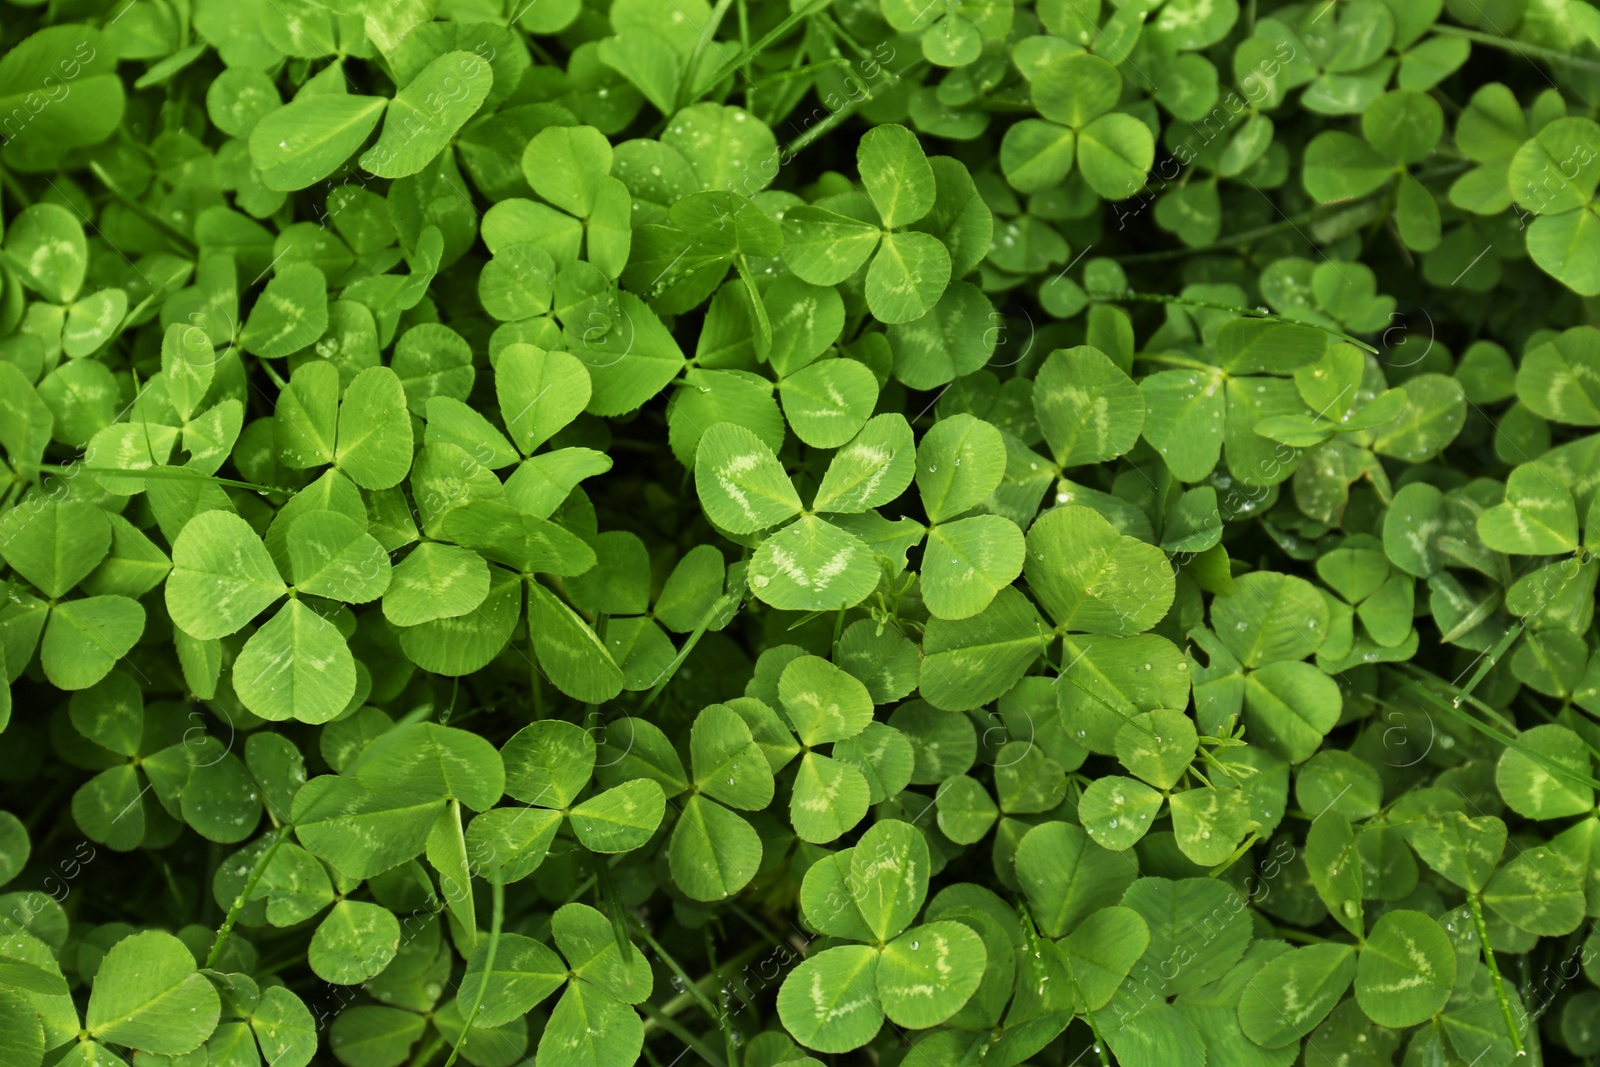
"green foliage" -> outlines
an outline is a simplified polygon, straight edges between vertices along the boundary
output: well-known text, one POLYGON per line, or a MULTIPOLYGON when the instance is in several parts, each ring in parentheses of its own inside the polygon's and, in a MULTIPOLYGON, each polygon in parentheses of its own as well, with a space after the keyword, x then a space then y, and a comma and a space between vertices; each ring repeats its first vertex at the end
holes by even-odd
POLYGON ((1599 1054, 1600 659, 1594 622, 1600 527, 1600 17, 1592 3, 1221 0, 229 0, 16 0, 0 31, 0 913, 0 1065, 367 1067, 882 1064, 888 1067, 1572 1063, 1599 1054))

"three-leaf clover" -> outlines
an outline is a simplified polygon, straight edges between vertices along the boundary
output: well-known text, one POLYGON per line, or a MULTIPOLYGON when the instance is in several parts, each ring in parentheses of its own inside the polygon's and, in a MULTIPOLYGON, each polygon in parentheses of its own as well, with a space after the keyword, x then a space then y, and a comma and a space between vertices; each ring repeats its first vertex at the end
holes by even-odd
POLYGON ((953 276, 951 254, 943 242, 932 234, 908 228, 934 211, 937 197, 936 175, 915 135, 900 125, 883 125, 866 134, 858 146, 857 161, 867 202, 856 201, 851 212, 811 206, 796 206, 783 214, 783 259, 796 276, 815 285, 839 285, 868 263, 865 280, 867 304, 878 321, 890 324, 908 322, 929 312, 953 276))

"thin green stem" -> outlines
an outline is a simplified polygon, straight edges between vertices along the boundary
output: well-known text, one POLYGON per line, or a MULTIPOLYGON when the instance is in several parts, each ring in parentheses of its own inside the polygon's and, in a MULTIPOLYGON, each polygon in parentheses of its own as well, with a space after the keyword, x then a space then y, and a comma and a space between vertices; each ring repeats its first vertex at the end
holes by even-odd
POLYGON ((734 0, 719 0, 699 37, 684 74, 679 93, 679 109, 698 98, 699 94, 695 92, 695 84, 705 50, 711 43, 722 21, 734 0))
POLYGON ((445 1040, 442 1034, 436 1031, 427 1040, 422 1043, 417 1052, 410 1061, 410 1067, 422 1067, 430 1061, 444 1045, 445 1040))
POLYGON ((1297 228, 1314 220, 1317 210, 1310 210, 1283 220, 1224 237, 1203 246, 1180 248, 1110 257, 1119 263, 1152 262, 1184 258, 1251 242, 1284 231, 1297 228))
POLYGON ((919 59, 900 73, 884 70, 884 80, 871 92, 851 100, 816 124, 806 129, 785 148, 780 157, 784 163, 841 124, 862 106, 876 99, 882 92, 895 87, 905 78, 917 78, 929 65, 926 60, 919 59))
POLYGON ((714 1067, 729 1067, 722 1057, 688 1030, 667 1016, 646 1000, 638 1006, 650 1021, 655 1022, 656 1026, 675 1037, 682 1042, 714 1067))
POLYGON ((613 857, 596 854, 593 858, 596 886, 606 914, 610 920, 620 959, 626 965, 632 958, 635 948, 628 934, 628 919, 630 915, 620 898, 611 875, 611 861, 613 857))
POLYGON ((1514 623, 1481 660, 1479 665, 1467 683, 1453 700, 1455 706, 1460 707, 1487 674, 1500 660, 1523 631, 1524 621, 1520 619, 1514 623))
POLYGON ((742 49, 739 55, 727 61, 699 86, 694 86, 687 77, 685 84, 689 87, 690 103, 697 101, 710 89, 735 70, 742 66, 806 18, 827 5, 831 0, 816 0, 810 7, 793 12, 770 31, 751 45, 742 49))
POLYGON ((1110 1067, 1110 1059, 1107 1044, 1100 1033, 1092 1012, 1084 1012, 1082 1017, 1088 1024, 1094 1037, 1094 1048, 1103 1067, 1110 1067))
POLYGON ((188 907, 184 896, 177 883, 170 865, 164 859, 151 849, 143 849, 144 854, 157 868, 161 874, 166 887, 172 898, 178 913, 182 914, 188 907))
POLYGON ((281 826, 269 846, 257 860, 245 884, 231 906, 220 928, 206 957, 205 965, 208 969, 215 967, 228 937, 245 905, 249 900, 270 862, 291 831, 291 825, 281 826))
POLYGON ((258 356, 255 361, 260 368, 280 391, 287 388, 288 383, 268 361, 258 356))
POLYGON ((0 168, 0 183, 18 202, 19 208, 24 209, 32 205, 32 200, 9 169, 0 168))
POLYGON ((1214 373, 1219 369, 1214 365, 1187 357, 1163 353, 1145 353, 1135 355, 1135 361, 1153 363, 1180 368, 1214 373))
MULTIPOLYGON (((84 466, 83 471, 92 474, 104 474, 161 480, 200 480, 213 482, 218 485, 263 493, 291 494, 295 491, 284 487, 270 486, 207 474, 193 468, 181 467, 121 468, 107 468, 84 466)), ((66 469, 59 466, 55 469, 66 469)))
MULTIPOLYGON (((1449 689, 1455 687, 1429 671, 1424 670, 1409 663, 1395 663, 1394 667, 1411 675, 1414 684, 1422 686, 1428 700, 1439 701, 1444 698, 1438 693, 1426 687, 1432 685, 1449 689)), ((1462 703, 1471 705, 1507 731, 1516 732, 1518 728, 1514 720, 1500 711, 1482 703, 1477 697, 1468 696, 1463 698, 1462 703)), ((1378 698, 1381 704, 1383 698, 1378 698)))
MULTIPOLYGON (((766 951, 766 946, 757 944, 749 946, 736 955, 722 962, 720 970, 707 975, 694 984, 703 994, 713 983, 719 983, 725 975, 744 967, 766 951)), ((672 997, 660 1006, 661 1013, 668 1017, 672 1017, 698 1001, 695 994, 686 989, 672 997)), ((658 1025, 647 1019, 643 1025, 647 1036, 658 1025)))
POLYGON ((722 1025, 721 1014, 695 980, 690 977, 685 969, 648 931, 636 918, 635 922, 642 938, 683 984, 685 989, 713 1022, 722 1025))
MULTIPOLYGON (((729 1067, 739 1067, 738 1040, 735 1031, 728 1023, 726 1010, 714 1015, 724 1035, 725 1051, 729 1067)), ((716 955, 711 923, 707 923, 702 929, 707 960, 713 974, 719 973, 720 967, 716 955)))
POLYGON ((751 928, 775 947, 780 947, 785 944, 782 938, 768 926, 765 922, 745 908, 736 903, 729 903, 730 910, 751 928))
POLYGON ((1299 327, 1316 329, 1377 355, 1379 351, 1370 344, 1344 332, 1312 323, 1300 321, 1260 309, 1165 294, 1140 292, 1131 290, 1091 290, 1088 295, 1093 299, 1103 301, 1137 301, 1197 307, 1230 312, 1246 317, 1278 322, 1299 327))
POLYGON ((836 57, 773 73, 752 84, 746 92, 751 92, 758 88, 764 88, 812 75, 836 67, 850 67, 850 61, 842 57, 836 57))
POLYGON ((737 594, 728 593, 717 599, 708 610, 697 627, 690 635, 676 656, 664 671, 634 714, 641 714, 651 706, 694 649, 707 630, 710 624, 723 609, 730 598, 737 602, 737 594))
POLYGON ((504 887, 499 881, 491 881, 492 908, 491 927, 485 951, 485 960, 471 1009, 465 1017, 462 1033, 455 1043, 443 1067, 452 1067, 466 1042, 474 1022, 480 1010, 494 967, 504 916, 504 887))
MULTIPOLYGON (((1516 737, 1499 731, 1469 714, 1458 705, 1431 692, 1424 686, 1414 682, 1409 691, 1422 695, 1437 708, 1508 748, 1513 749, 1539 765, 1549 773, 1564 778, 1593 789, 1600 789, 1600 780, 1573 770, 1561 763, 1551 760, 1549 756, 1523 743, 1516 737)), ((1467 698, 1467 702, 1477 705, 1481 703, 1474 698, 1467 698)))
POLYGON ((90 169, 116 200, 191 254, 197 253, 198 247, 194 240, 149 209, 123 190, 120 186, 98 162, 90 162, 90 169))
POLYGON ((1490 941, 1480 902, 1476 893, 1468 892, 1467 897, 1469 907, 1481 944, 1486 965, 1491 975, 1492 984, 1517 1056, 1525 1056, 1525 1049, 1515 1016, 1505 992, 1503 980, 1490 941))
POLYGON ((1435 33, 1458 37, 1483 45, 1517 53, 1525 58, 1534 57, 1589 73, 1600 73, 1600 62, 1583 58, 1558 50, 1512 40, 1502 35, 1496 35, 1445 24, 1436 24, 1432 28, 1435 33))
POLYGON ((864 47, 847 31, 825 11, 815 17, 813 24, 821 28, 834 44, 836 53, 840 43, 846 44, 858 58, 865 60, 873 54, 864 47))
POLYGON ((1258 832, 1251 832, 1241 845, 1222 863, 1208 872, 1209 877, 1217 877, 1227 870, 1251 848, 1258 841, 1260 836, 1258 832))

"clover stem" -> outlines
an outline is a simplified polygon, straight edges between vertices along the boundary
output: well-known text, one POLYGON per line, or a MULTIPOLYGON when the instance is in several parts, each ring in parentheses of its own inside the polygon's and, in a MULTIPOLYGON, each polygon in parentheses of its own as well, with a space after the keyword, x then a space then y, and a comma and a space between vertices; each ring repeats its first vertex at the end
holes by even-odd
POLYGON ((775 947, 781 947, 785 944, 784 940, 763 921, 747 909, 735 903, 730 903, 730 910, 736 915, 748 926, 775 947))
POLYGON ((430 1061, 444 1045, 444 1036, 436 1031, 427 1041, 423 1042, 410 1062, 410 1067, 422 1067, 430 1061))
POLYGON ((694 86, 705 49, 715 35, 728 10, 732 5, 732 0, 718 0, 697 42, 686 67, 680 87, 679 110, 692 101, 690 97, 694 92, 694 86))
POLYGON ((240 892, 231 906, 206 957, 205 967, 213 968, 219 959, 224 945, 241 912, 263 875, 270 862, 292 829, 290 825, 286 824, 278 830, 271 843, 257 860, 240 892))
POLYGON ((1457 708, 1466 700, 1491 669, 1496 666, 1514 641, 1521 635, 1524 627, 1524 620, 1518 619, 1483 657, 1474 673, 1452 702, 1457 708))
POLYGON ((652 1022, 682 1042, 714 1067, 728 1067, 721 1056, 694 1036, 691 1032, 673 1020, 646 1000, 637 1006, 645 1014, 647 1023, 652 1022))
POLYGON ((471 1009, 464 1018, 463 1029, 443 1067, 452 1067, 466 1041, 481 1007, 493 970, 504 917, 504 888, 501 882, 490 880, 492 903, 491 925, 486 947, 483 968, 471 1009))
POLYGON ((611 873, 610 857, 603 855, 592 856, 595 873, 596 884, 604 912, 610 920, 620 959, 625 967, 629 965, 634 947, 627 931, 628 912, 619 897, 611 873))
POLYGON ((1135 355, 1136 361, 1154 363, 1178 368, 1214 372, 1218 370, 1217 366, 1187 357, 1169 354, 1146 354, 1135 355))
POLYGON ((1252 831, 1225 861, 1207 873, 1209 877, 1217 877, 1228 869, 1236 862, 1252 847, 1260 840, 1260 831, 1252 831))
POLYGON ((749 48, 749 17, 747 0, 737 0, 737 6, 736 10, 739 28, 741 50, 749 48))
POLYGON ((1090 290, 1088 294, 1092 299, 1109 302, 1124 301, 1138 301, 1189 306, 1231 312, 1247 317, 1279 322, 1289 325, 1319 330, 1348 343, 1353 344, 1374 355, 1380 354, 1375 347, 1353 336, 1337 330, 1311 323, 1299 321, 1259 309, 1165 294, 1125 290, 1090 290))
POLYGON ((118 202, 155 228, 191 255, 198 253, 198 247, 194 240, 172 226, 169 222, 153 212, 123 190, 120 186, 98 162, 90 162, 89 168, 118 202))
POLYGON ((847 31, 836 21, 824 11, 816 16, 814 20, 831 38, 837 52, 837 45, 842 42, 848 45, 858 58, 864 59, 869 57, 871 53, 867 50, 847 31))
MULTIPOLYGON (((1551 759, 1548 755, 1521 742, 1517 736, 1501 732, 1471 715, 1453 702, 1447 701, 1418 683, 1413 683, 1410 692, 1418 693, 1437 701, 1438 708, 1509 749, 1515 750, 1537 764, 1553 776, 1564 778, 1592 789, 1600 789, 1600 779, 1573 770, 1565 764, 1551 759)), ((1492 709, 1469 696, 1466 700, 1483 709, 1486 713, 1495 714, 1492 709)), ((1517 727, 1508 725, 1509 730, 1517 727)))
POLYGON ((1103 1067, 1110 1067, 1110 1059, 1107 1044, 1099 1032, 1098 1027, 1091 1012, 1083 1012, 1082 1017, 1090 1028, 1094 1038, 1094 1048, 1103 1067))
MULTIPOLYGON (((698 50, 684 79, 684 90, 690 95, 685 104, 692 104, 730 73, 741 67, 805 18, 814 14, 827 4, 827 0, 818 0, 808 8, 793 12, 754 44, 741 49, 740 54, 733 59, 725 61, 712 77, 704 81, 704 89, 696 90, 694 84, 699 55, 698 50)), ((722 0, 708 24, 712 28, 701 36, 701 49, 705 46, 728 5, 727 0, 722 0)))
POLYGON ((257 355, 256 360, 258 365, 280 391, 287 388, 287 382, 270 363, 269 363, 257 355))
MULTIPOLYGON (((714 981, 720 981, 726 973, 745 967, 764 951, 764 946, 752 945, 734 956, 722 962, 720 969, 701 978, 695 985, 703 989, 714 981)), ((686 989, 665 1002, 660 1009, 664 1016, 672 1017, 689 1005, 697 1002, 696 995, 686 989)), ((644 1030, 647 1036, 659 1025, 648 1019, 644 1022, 644 1030)))
POLYGON ((32 200, 10 170, 5 168, 0 168, 0 183, 18 202, 20 208, 26 208, 32 205, 32 200))
POLYGON ((535 658, 530 658, 530 688, 534 712, 534 719, 538 721, 547 717, 543 690, 542 677, 535 658))
POLYGON ((678 654, 664 671, 634 714, 641 714, 650 707, 676 672, 691 653, 729 597, 736 595, 728 592, 712 604, 699 624, 686 641, 678 654))
POLYGON ((1446 24, 1437 24, 1431 28, 1436 33, 1463 38, 1481 44, 1517 53, 1525 58, 1536 57, 1590 73, 1600 73, 1600 62, 1584 59, 1563 51, 1510 40, 1503 37, 1446 24))
POLYGON ((780 162, 785 162, 848 119, 859 107, 876 99, 881 91, 894 88, 905 78, 917 78, 928 65, 927 60, 919 59, 898 73, 885 70, 883 82, 871 92, 851 100, 837 110, 832 112, 820 122, 806 129, 785 148, 780 155, 780 162))
MULTIPOLYGON (((260 493, 273 493, 292 494, 294 490, 206 474, 192 468, 182 467, 134 468, 108 468, 83 466, 79 469, 92 473, 120 474, 143 479, 151 478, 172 480, 191 479, 210 481, 218 485, 254 491, 260 493)), ((67 472, 74 469, 75 464, 40 464, 37 469, 41 471, 67 472)))
POLYGON ((150 852, 150 858, 155 863, 174 902, 181 909, 186 907, 184 897, 177 884, 170 865, 162 858, 150 852))
POLYGON ((453 679, 450 698, 443 712, 437 720, 440 725, 447 725, 454 712, 459 691, 460 680, 459 676, 453 679))
POLYGON ((644 941, 669 968, 683 985, 685 992, 689 993, 695 1003, 701 1007, 712 1021, 722 1025, 722 1019, 715 1006, 672 954, 659 944, 637 917, 633 917, 640 934, 644 941))
POLYGON ((1316 216, 1316 208, 1282 220, 1224 237, 1203 246, 1179 248, 1109 257, 1120 263, 1139 262, 1155 262, 1184 258, 1238 245, 1244 244, 1310 223, 1316 216))
MULTIPOLYGON (((727 987, 723 987, 719 998, 723 1003, 716 1020, 724 1035, 725 1049, 729 1067, 739 1067, 738 1040, 735 1031, 728 1023, 728 1014, 726 1008, 728 993, 727 987)), ((702 928, 707 959, 713 975, 718 974, 720 970, 715 948, 711 925, 709 923, 702 928)))
POLYGON ((760 81, 752 83, 746 91, 747 98, 757 89, 764 88, 816 74, 826 70, 838 67, 850 68, 851 64, 849 60, 839 56, 782 71, 763 77, 760 81))
POLYGON ((1491 976, 1492 984, 1517 1056, 1526 1056, 1526 1051, 1511 1007, 1505 992, 1503 980, 1491 945, 1488 931, 1477 892, 1467 892, 1467 899, 1474 924, 1481 942, 1484 959, 1491 976))

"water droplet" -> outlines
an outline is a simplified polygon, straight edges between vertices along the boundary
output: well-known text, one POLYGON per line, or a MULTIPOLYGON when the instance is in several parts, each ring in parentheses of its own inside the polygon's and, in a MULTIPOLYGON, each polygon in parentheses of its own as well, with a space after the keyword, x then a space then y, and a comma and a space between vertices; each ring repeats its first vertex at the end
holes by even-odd
POLYGON ((930 464, 928 468, 928 473, 935 473, 937 469, 936 465, 930 464))
POLYGON ((1110 828, 1114 829, 1118 827, 1118 819, 1111 819, 1108 824, 1110 828))
POLYGON ((911 949, 916 950, 920 948, 920 942, 914 940, 911 944, 911 949))

